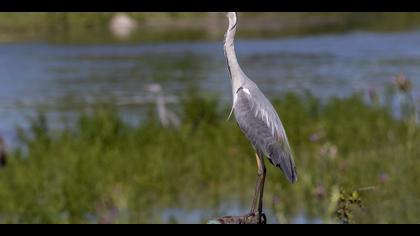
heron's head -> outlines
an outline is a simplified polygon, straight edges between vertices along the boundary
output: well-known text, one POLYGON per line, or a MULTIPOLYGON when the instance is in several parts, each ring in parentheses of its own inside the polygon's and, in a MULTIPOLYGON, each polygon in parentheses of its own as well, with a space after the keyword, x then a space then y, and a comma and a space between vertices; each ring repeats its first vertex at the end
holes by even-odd
POLYGON ((237 13, 235 12, 228 12, 227 15, 229 22, 229 30, 230 30, 234 27, 236 26, 237 22, 237 13))

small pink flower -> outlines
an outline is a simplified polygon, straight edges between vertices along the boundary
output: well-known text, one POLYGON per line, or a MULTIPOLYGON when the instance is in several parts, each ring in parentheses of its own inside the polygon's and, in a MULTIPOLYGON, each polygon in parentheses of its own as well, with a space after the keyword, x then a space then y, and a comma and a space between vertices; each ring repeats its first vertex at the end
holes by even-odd
POLYGON ((383 184, 389 181, 390 177, 389 175, 383 172, 382 171, 379 175, 378 180, 379 178, 379 182, 383 184))
POLYGON ((319 200, 320 198, 320 200, 325 198, 327 193, 326 194, 326 189, 323 184, 319 184, 315 187, 314 194, 319 200))

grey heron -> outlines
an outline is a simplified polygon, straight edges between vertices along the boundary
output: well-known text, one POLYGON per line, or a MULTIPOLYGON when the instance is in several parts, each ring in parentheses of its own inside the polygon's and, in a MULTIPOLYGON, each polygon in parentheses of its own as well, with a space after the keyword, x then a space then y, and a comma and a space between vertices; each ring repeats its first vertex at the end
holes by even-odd
POLYGON ((257 214, 262 215, 262 206, 264 186, 266 171, 264 160, 264 156, 268 157, 269 162, 280 169, 291 183, 297 182, 297 173, 290 146, 282 123, 276 111, 270 102, 251 79, 247 77, 239 65, 234 48, 234 39, 238 22, 237 13, 230 11, 227 15, 229 22, 228 30, 225 35, 224 48, 224 53, 226 58, 227 66, 231 82, 233 98, 233 104, 228 119, 234 114, 238 126, 251 143, 256 153, 256 157, 258 169, 258 175, 254 197, 250 214, 257 214))
POLYGON ((160 84, 155 83, 148 86, 148 90, 155 96, 157 111, 159 119, 163 126, 167 126, 172 125, 175 127, 179 127, 180 123, 180 121, 177 115, 166 107, 167 100, 168 100, 164 94, 163 95, 163 90, 160 84))

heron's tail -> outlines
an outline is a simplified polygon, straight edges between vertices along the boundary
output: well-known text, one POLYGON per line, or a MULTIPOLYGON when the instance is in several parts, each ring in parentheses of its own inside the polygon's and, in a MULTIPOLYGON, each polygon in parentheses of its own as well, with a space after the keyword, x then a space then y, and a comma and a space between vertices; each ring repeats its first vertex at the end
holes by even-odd
POLYGON ((289 146, 286 144, 281 144, 277 143, 269 146, 268 151, 269 151, 268 156, 269 161, 275 166, 279 167, 291 183, 293 183, 297 181, 297 173, 295 164, 289 146))

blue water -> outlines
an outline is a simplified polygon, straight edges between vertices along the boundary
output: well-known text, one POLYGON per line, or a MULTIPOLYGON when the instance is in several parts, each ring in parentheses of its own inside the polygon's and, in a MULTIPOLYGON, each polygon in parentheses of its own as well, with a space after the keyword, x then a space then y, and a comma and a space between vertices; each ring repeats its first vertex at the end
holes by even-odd
MULTIPOLYGON (((62 118, 75 116, 75 112, 88 108, 97 103, 108 102, 118 104, 126 117, 136 120, 141 120, 145 102, 141 100, 151 95, 146 86, 152 83, 162 84, 165 94, 177 96, 186 95, 188 87, 195 83, 202 93, 218 95, 223 102, 231 103, 230 85, 224 59, 222 40, 215 42, 194 42, 147 44, 71 45, 67 44, 29 43, 10 43, 0 44, 0 135, 5 136, 8 143, 13 143, 16 137, 15 126, 27 127, 27 117, 34 116, 37 110, 44 111, 56 127, 60 127, 62 118)), ((271 99, 288 91, 301 92, 308 90, 317 96, 324 99, 333 96, 347 96, 357 91, 366 91, 372 87, 380 93, 396 74, 403 73, 413 82, 415 100, 419 100, 420 72, 420 32, 382 33, 354 32, 342 34, 331 34, 314 36, 281 38, 265 40, 237 40, 236 48, 239 60, 244 70, 271 99)))

